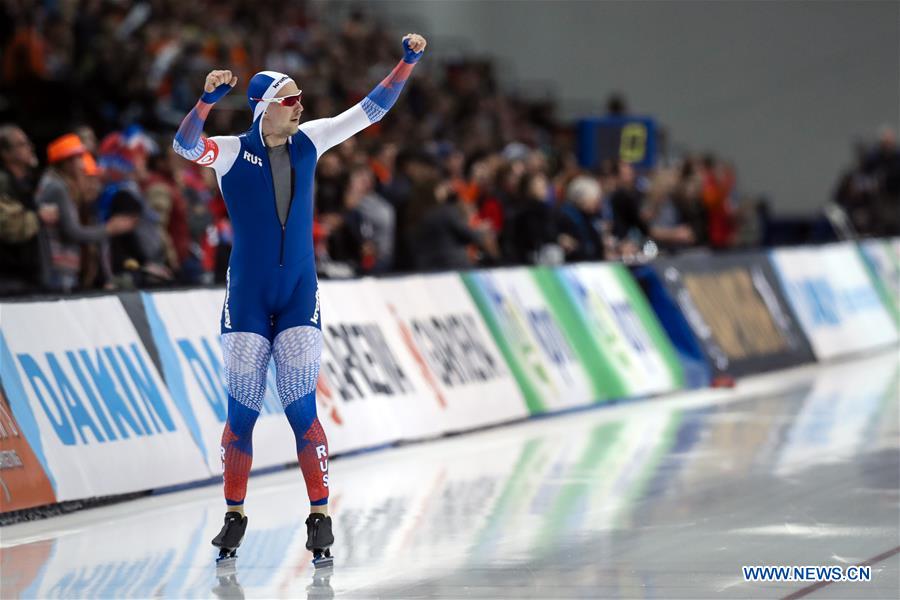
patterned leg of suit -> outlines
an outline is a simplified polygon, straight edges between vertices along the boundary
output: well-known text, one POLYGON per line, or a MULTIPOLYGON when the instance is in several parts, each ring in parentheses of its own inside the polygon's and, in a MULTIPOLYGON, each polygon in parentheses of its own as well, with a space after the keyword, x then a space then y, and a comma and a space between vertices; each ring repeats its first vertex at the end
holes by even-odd
POLYGON ((228 412, 221 443, 221 453, 224 471, 224 491, 226 502, 229 506, 242 506, 246 495, 247 482, 252 463, 252 432, 260 411, 265 393, 266 373, 272 347, 266 338, 254 333, 236 332, 222 335, 223 354, 228 393, 228 412))
POLYGON ((315 327, 299 326, 282 331, 275 339, 273 353, 276 366, 278 392, 287 417, 295 435, 297 456, 312 506, 325 506, 328 501, 328 448, 326 436, 316 414, 316 389, 322 349, 322 332, 315 327))

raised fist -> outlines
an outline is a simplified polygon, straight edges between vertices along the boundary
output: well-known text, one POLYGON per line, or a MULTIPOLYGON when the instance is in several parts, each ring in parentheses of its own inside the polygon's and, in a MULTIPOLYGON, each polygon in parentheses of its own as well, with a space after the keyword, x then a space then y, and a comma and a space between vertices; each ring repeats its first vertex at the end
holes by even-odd
POLYGON ((402 43, 405 51, 404 62, 413 63, 417 62, 422 55, 427 44, 427 42, 423 36, 411 32, 402 38, 402 43))
POLYGON ((210 93, 214 92, 220 85, 228 85, 231 89, 236 85, 238 78, 232 74, 231 70, 213 70, 207 75, 204 88, 205 92, 210 93))

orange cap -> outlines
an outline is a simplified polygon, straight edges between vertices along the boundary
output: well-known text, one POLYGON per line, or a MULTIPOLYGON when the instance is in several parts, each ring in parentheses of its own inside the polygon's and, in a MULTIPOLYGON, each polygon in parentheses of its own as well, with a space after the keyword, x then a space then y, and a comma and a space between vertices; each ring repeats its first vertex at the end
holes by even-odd
POLYGON ((47 150, 48 162, 52 164, 79 155, 86 153, 86 149, 79 137, 75 134, 66 134, 56 139, 49 144, 47 150))
POLYGON ((92 176, 97 176, 101 174, 101 170, 98 166, 93 156, 89 153, 85 152, 82 157, 83 162, 83 166, 85 174, 92 176))

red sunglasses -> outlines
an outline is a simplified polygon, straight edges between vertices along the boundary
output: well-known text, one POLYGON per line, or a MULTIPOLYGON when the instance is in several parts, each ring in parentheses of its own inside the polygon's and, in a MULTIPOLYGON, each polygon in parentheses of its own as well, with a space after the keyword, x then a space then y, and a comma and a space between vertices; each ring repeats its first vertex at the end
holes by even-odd
POLYGON ((286 107, 290 107, 294 106, 300 102, 302 91, 294 95, 266 99, 258 98, 252 98, 253 101, 278 104, 286 107))

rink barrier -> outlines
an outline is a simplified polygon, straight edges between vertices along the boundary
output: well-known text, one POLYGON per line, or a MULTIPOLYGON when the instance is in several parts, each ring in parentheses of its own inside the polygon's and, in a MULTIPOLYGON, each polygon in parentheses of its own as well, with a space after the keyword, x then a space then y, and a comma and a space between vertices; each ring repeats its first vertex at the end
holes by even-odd
POLYGON ((665 286, 653 267, 648 265, 640 265, 632 268, 632 272, 642 289, 646 298, 660 322, 674 349, 683 371, 685 387, 689 389, 697 389, 709 386, 713 379, 712 372, 705 352, 698 338, 694 333, 688 320, 681 311, 678 303, 665 286))
MULTIPOLYGON (((871 249, 846 244, 823 247, 831 273, 854 272, 850 288, 817 272, 818 252, 778 251, 666 259, 631 272, 620 264, 583 264, 552 268, 515 268, 388 278, 320 282, 324 343, 318 394, 319 416, 328 433, 332 456, 584 408, 596 403, 655 395, 708 384, 713 373, 750 374, 814 360, 806 335, 817 340, 825 334, 792 313, 805 317, 804 296, 787 301, 782 284, 803 290, 809 276, 825 277, 835 297, 864 298, 865 315, 848 315, 847 329, 872 321, 893 335, 846 347, 849 352, 896 341, 896 329, 885 305, 896 285, 883 279, 896 272, 897 240, 871 249), (865 255, 882 259, 895 261, 866 266, 865 255)), ((218 324, 225 294, 223 289, 191 289, 0 304, 0 376, 5 394, 0 409, 0 513, 41 505, 187 485, 222 475, 218 447, 227 407, 218 324)), ((275 369, 270 365, 267 391, 254 438, 254 468, 265 470, 297 462, 292 434, 275 391, 275 369)))
MULTIPOLYGON (((32 448, 23 428, 19 423, 12 411, 4 389, 0 387, 0 438, 2 445, 0 452, 0 467, 2 471, 0 491, 3 501, 3 512, 12 512, 38 506, 54 504, 58 502, 52 483, 42 463, 32 448)), ((11 393, 25 395, 20 391, 14 389, 11 393)), ((7 361, 7 356, 3 355, 0 360, 7 361)))
POLYGON ((609 400, 659 394, 683 387, 683 373, 674 350, 634 279, 622 264, 583 264, 556 268, 518 268, 475 271, 463 274, 463 278, 522 389, 531 414, 560 410, 609 400))
POLYGON ((458 432, 520 419, 529 415, 522 393, 459 274, 447 273, 372 280, 375 294, 362 300, 360 310, 367 314, 369 305, 384 302, 389 339, 398 356, 409 356, 412 377, 425 392, 414 396, 403 414, 419 415, 406 423, 403 438, 425 437, 436 431, 442 433, 458 432), (423 423, 429 424, 423 435, 423 423))
POLYGON ((814 360, 810 345, 790 305, 785 298, 767 255, 763 252, 742 252, 725 255, 697 254, 657 260, 638 273, 663 324, 676 344, 681 344, 682 353, 691 358, 701 353, 713 376, 721 375, 740 376, 799 365, 814 360))
POLYGON ((858 245, 858 249, 872 281, 882 301, 888 310, 896 325, 900 326, 900 238, 893 240, 866 240, 858 245))
MULTIPOLYGON (((177 407, 122 304, 115 295, 63 301, 3 304, 0 340, 0 377, 18 427, 18 436, 24 436, 52 486, 57 502, 120 494, 190 481, 209 476, 182 416, 185 407, 177 407)), ((22 490, 10 489, 9 496, 16 499, 22 490)), ((5 483, 8 470, 2 469, 5 483)))
POLYGON ((888 270, 885 279, 867 270, 857 244, 847 242, 814 247, 776 249, 770 252, 770 258, 781 285, 807 336, 818 360, 825 360, 871 350, 898 342, 897 324, 890 314, 890 305, 877 291, 875 280, 884 286, 889 285, 891 274, 888 270))

